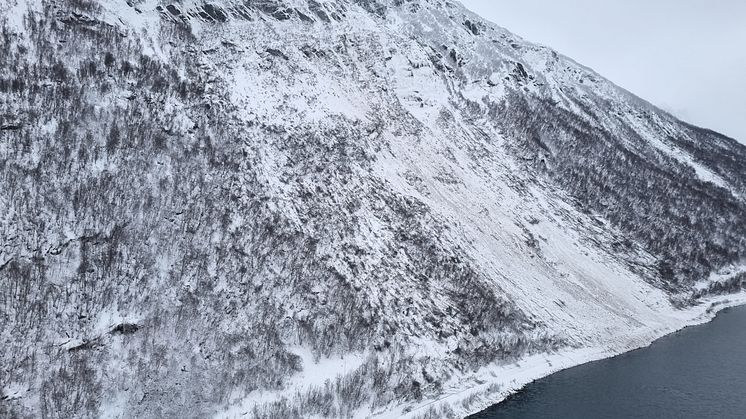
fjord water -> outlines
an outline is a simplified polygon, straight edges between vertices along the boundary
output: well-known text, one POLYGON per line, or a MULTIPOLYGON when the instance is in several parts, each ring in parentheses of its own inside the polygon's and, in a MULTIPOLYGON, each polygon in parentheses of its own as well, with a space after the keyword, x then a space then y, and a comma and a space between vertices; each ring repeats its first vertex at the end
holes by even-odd
POLYGON ((568 369, 534 382, 505 401, 469 418, 471 419, 578 418, 652 418, 657 419, 746 418, 746 306, 722 311, 711 323, 685 329, 658 341, 649 347, 611 358, 568 369))

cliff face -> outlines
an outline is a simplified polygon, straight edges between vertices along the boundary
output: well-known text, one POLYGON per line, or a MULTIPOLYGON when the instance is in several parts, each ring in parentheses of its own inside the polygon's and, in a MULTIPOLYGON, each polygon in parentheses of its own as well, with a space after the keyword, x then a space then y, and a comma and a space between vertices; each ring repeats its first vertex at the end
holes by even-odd
MULTIPOLYGON (((554 51, 522 40, 449 1, 129 1, 2 0, 0 56, 0 345, 0 415, 12 417, 338 417, 401 414, 474 383, 473 373, 482 366, 511 363, 535 354, 621 342, 664 325, 682 308, 707 295, 740 290, 746 270, 746 148, 730 138, 680 122, 554 51)), ((430 413, 447 417, 469 411, 468 400, 430 413)))

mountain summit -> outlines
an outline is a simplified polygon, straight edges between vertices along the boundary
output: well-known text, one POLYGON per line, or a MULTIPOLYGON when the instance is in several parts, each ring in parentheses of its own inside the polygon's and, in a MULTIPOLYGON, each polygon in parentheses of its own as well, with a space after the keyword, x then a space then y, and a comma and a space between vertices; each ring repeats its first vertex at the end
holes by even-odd
POLYGON ((460 417, 501 399, 523 381, 573 362, 642 345, 693 320, 721 295, 741 291, 746 279, 746 147, 725 136, 683 123, 549 48, 529 43, 448 0, 289 0, 203 1, 117 0, 0 0, 0 233, 0 416, 25 418, 308 417, 460 417))

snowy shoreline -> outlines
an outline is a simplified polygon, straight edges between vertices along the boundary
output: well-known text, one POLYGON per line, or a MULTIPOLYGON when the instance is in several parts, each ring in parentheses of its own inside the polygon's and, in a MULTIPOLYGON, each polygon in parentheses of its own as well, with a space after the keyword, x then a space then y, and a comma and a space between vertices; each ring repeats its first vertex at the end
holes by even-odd
POLYGON ((484 367, 470 377, 468 384, 461 382, 461 387, 455 382, 451 388, 452 392, 448 395, 435 400, 426 400, 407 412, 396 410, 372 416, 378 418, 415 418, 426 413, 429 409, 447 405, 460 417, 466 417, 480 412, 503 401, 533 382, 563 370, 589 363, 618 356, 636 350, 648 347, 660 339, 687 328, 709 323, 723 310, 734 307, 746 305, 746 292, 703 299, 699 305, 671 313, 671 321, 667 327, 653 329, 626 336, 624 340, 613 342, 604 347, 593 347, 576 349, 552 354, 530 356, 510 365, 492 366, 484 367), (499 385, 500 390, 488 396, 484 396, 486 389, 499 385), (463 401, 470 399, 467 407, 463 407, 463 401))

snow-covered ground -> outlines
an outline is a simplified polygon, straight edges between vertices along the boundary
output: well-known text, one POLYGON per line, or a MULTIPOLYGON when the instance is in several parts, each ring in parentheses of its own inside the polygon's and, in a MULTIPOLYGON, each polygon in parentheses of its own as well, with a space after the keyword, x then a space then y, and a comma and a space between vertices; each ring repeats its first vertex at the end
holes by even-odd
POLYGON ((562 370, 590 362, 612 357, 637 349, 646 347, 658 339, 687 327, 701 325, 714 319, 718 312, 728 308, 746 304, 746 291, 741 293, 704 299, 700 305, 683 310, 673 310, 664 315, 660 326, 653 328, 642 328, 631 335, 620 330, 616 339, 603 346, 564 350, 551 354, 534 355, 508 365, 496 365, 486 366, 467 377, 454 377, 443 396, 414 405, 403 407, 408 410, 388 411, 372 416, 378 418, 415 418, 433 407, 443 404, 450 405, 459 416, 467 416, 481 411, 502 401, 531 382, 562 370), (469 401, 465 406, 464 401, 469 401))
POLYGON ((0 259, 0 313, 11 319, 0 335, 17 353, 40 350, 42 365, 25 366, 14 353, 0 359, 25 372, 2 386, 4 394, 32 415, 46 405, 82 416, 81 403, 112 416, 293 416, 313 410, 308 416, 418 417, 434 410, 463 416, 497 402, 526 383, 557 370, 643 346, 668 333, 708 319, 721 307, 746 302, 743 294, 706 299, 691 307, 693 294, 741 275, 744 231, 742 150, 716 134, 700 132, 662 113, 567 57, 526 41, 482 19, 450 0, 342 0, 330 1, 272 0, 250 4, 239 1, 99 1, 103 9, 56 0, 32 1, 33 25, 22 18, 24 0, 14 0, 1 9, 13 15, 5 21, 16 59, 42 69, 28 89, 2 94, 10 115, 26 124, 9 130, 0 150, 10 187, 0 192, 0 202, 12 209, 0 214, 4 242, 0 259), (45 400, 42 386, 75 386, 76 397, 45 400))

